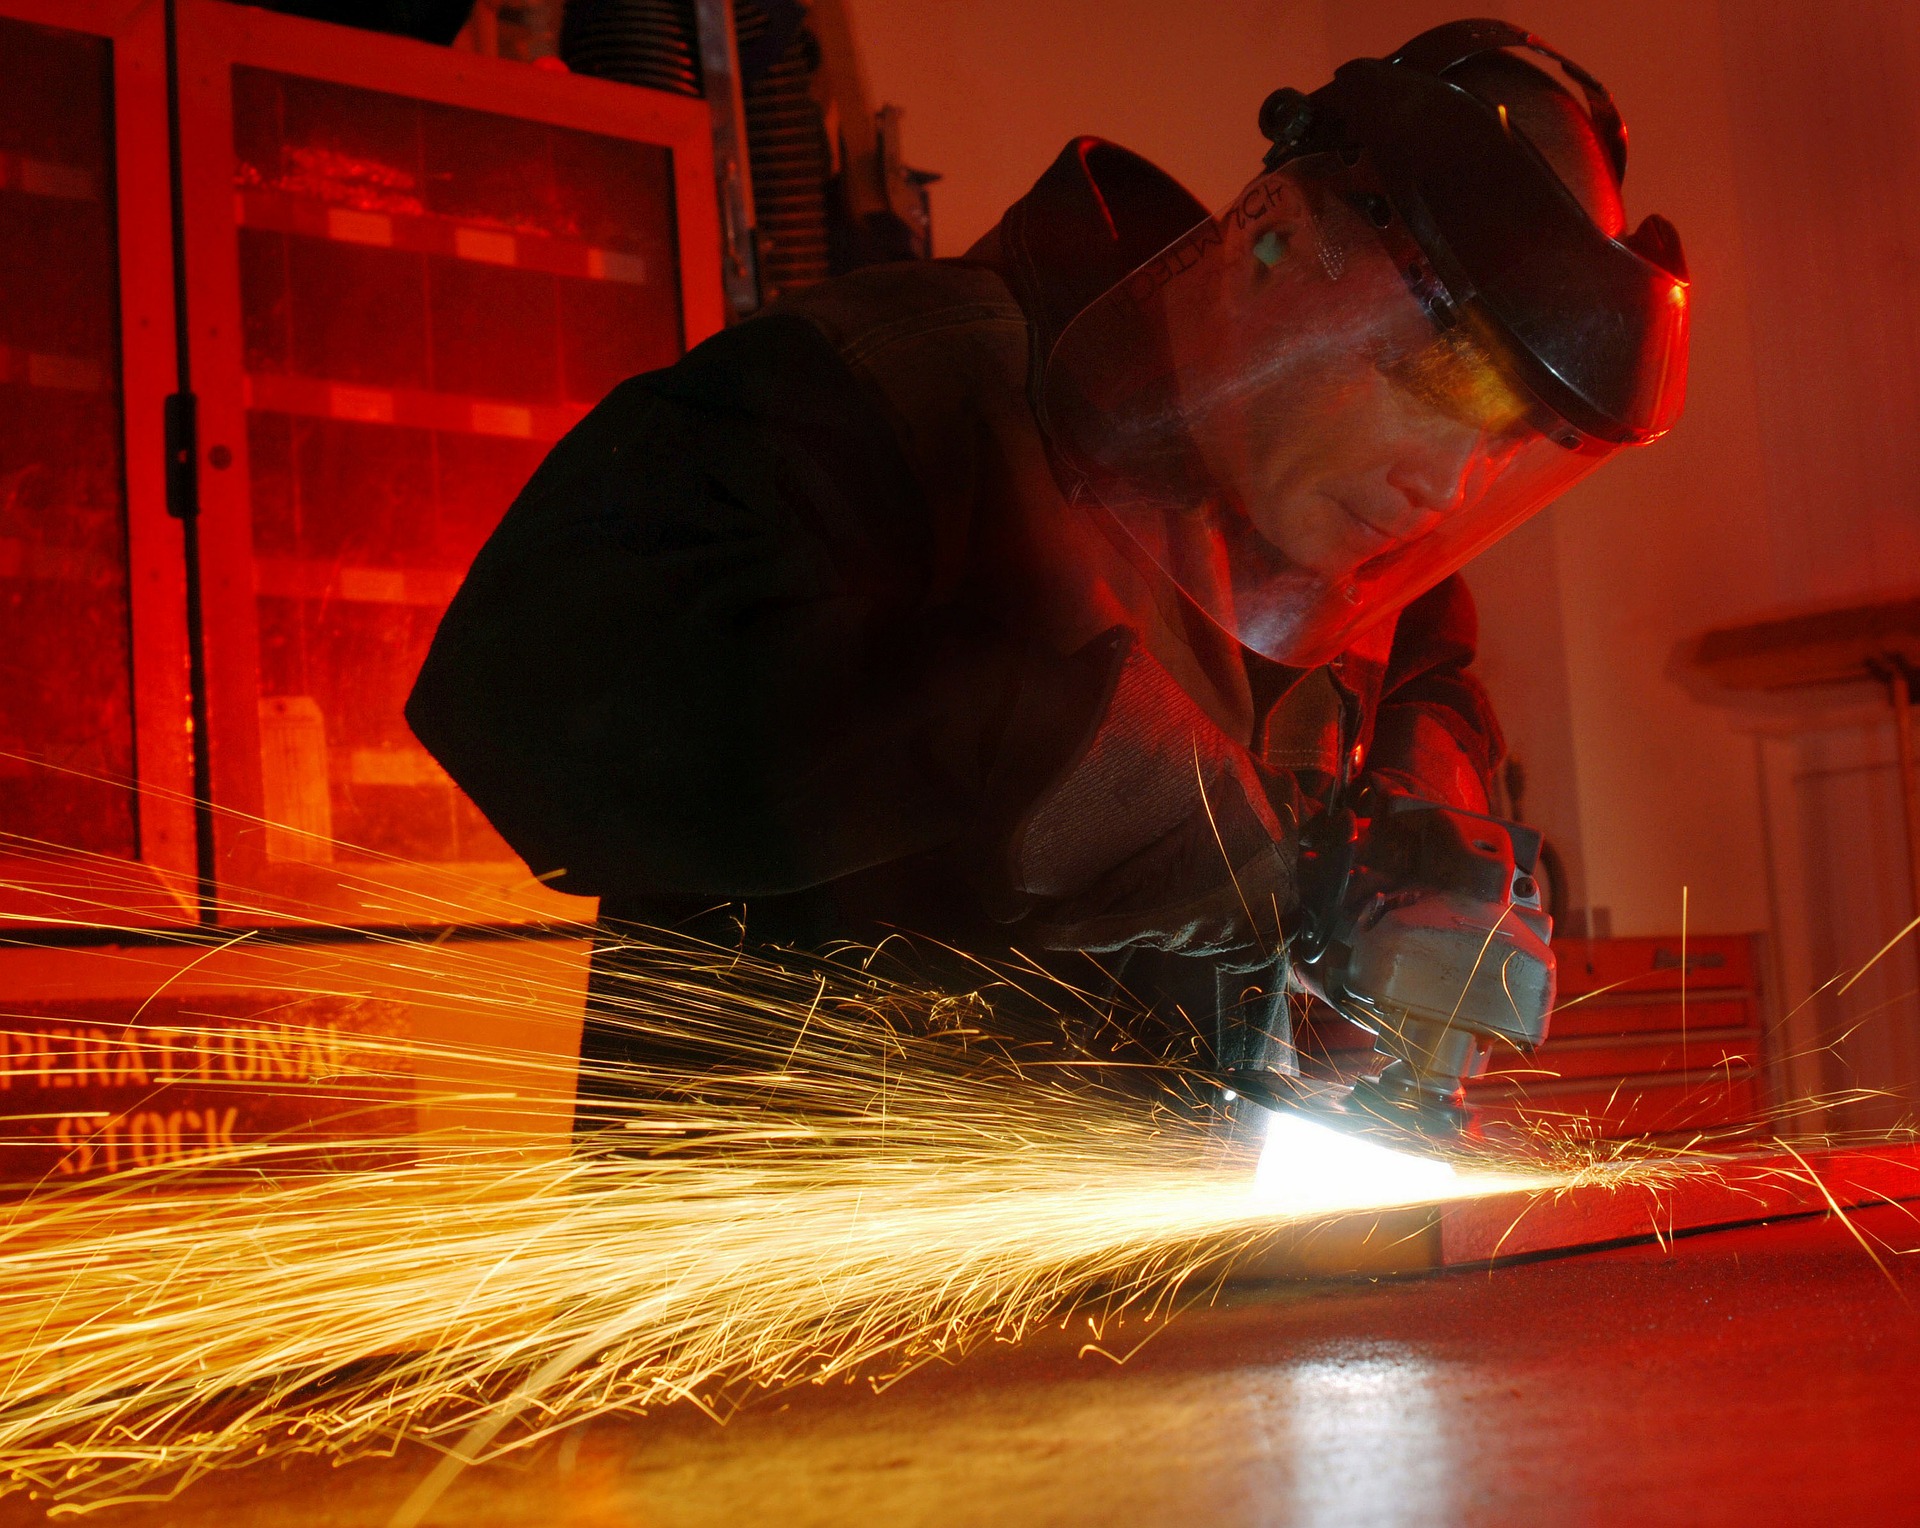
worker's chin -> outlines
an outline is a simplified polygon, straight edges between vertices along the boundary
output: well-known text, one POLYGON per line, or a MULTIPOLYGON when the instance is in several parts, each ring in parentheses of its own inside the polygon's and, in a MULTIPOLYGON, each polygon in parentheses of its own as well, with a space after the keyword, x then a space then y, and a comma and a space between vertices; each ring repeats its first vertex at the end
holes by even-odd
POLYGON ((1344 497, 1325 491, 1302 496, 1279 506, 1262 518, 1261 532, 1292 564, 1331 583, 1345 579, 1396 545, 1394 538, 1371 522, 1344 497))

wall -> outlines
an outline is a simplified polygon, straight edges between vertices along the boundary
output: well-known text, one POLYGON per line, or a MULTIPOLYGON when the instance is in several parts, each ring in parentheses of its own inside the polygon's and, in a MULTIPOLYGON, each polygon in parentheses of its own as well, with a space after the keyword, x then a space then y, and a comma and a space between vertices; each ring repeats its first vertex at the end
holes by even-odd
MULTIPOLYGON (((1861 0, 1838 28, 1817 0, 1483 0, 1474 8, 1524 21, 1610 84, 1633 130, 1629 217, 1662 210, 1681 227, 1696 284, 1689 412, 1670 438, 1612 463, 1468 571, 1483 603, 1485 667, 1531 777, 1529 812, 1566 845, 1580 901, 1610 908, 1615 933, 1673 932, 1685 887, 1695 929, 1733 932, 1769 925, 1768 864, 1754 743, 1736 714, 1693 698, 1668 672, 1676 643, 1708 626, 1753 618, 1800 596, 1853 597, 1879 584, 1920 581, 1920 425, 1914 401, 1920 376, 1920 224, 1920 106, 1906 84, 1920 69, 1920 12, 1896 0, 1861 0)), ((1318 84, 1336 59, 1380 52, 1458 11, 1457 0, 1242 0, 1204 5, 1093 0, 851 0, 876 94, 905 106, 908 158, 947 175, 933 195, 941 251, 962 250, 1076 132, 1101 132, 1151 155, 1216 205, 1252 170, 1259 146, 1251 124, 1260 99, 1277 83, 1318 84)), ((1901 911, 1890 905, 1865 916, 1876 928, 1901 911)))
MULTIPOLYGON (((1920 11, 1897 3, 1848 6, 1843 26, 1814 5, 1750 0, 1726 12, 1729 98, 1740 144, 1739 195, 1747 210, 1753 347, 1776 590, 1791 603, 1845 601, 1920 586, 1920 224, 1920 108, 1910 84, 1920 66, 1920 11)), ((1894 743, 1886 704, 1864 686, 1858 705, 1814 712, 1809 705, 1747 723, 1765 732, 1787 990, 1813 990, 1835 971, 1861 967, 1915 912, 1901 831, 1894 743)), ((1797 1019, 1797 1046, 1817 1051, 1824 1090, 1876 1091, 1841 1112, 1847 1126, 1887 1126, 1920 1108, 1920 946, 1908 939, 1857 982, 1824 989, 1797 1019)))
POLYGON ((1209 206, 1219 206, 1257 171, 1265 145, 1255 126, 1258 107, 1270 90, 1288 82, 1312 89, 1330 70, 1321 0, 1206 0, 1184 5, 1157 0, 847 0, 873 95, 906 108, 903 136, 907 161, 945 174, 932 193, 938 254, 958 254, 995 223, 1006 206, 1025 192, 1070 138, 1092 133, 1131 147, 1174 173, 1209 206))
POLYGON ((1694 927, 1727 932, 1765 927, 1768 917, 1753 749, 1721 712, 1696 702, 1666 676, 1669 657, 1680 639, 1774 603, 1769 529, 1756 509, 1765 495, 1753 384, 1745 245, 1717 5, 1624 0, 1603 9, 1568 0, 1544 0, 1524 8, 1528 23, 1610 83, 1632 128, 1634 151, 1627 182, 1630 219, 1663 210, 1681 227, 1694 280, 1693 339, 1688 412, 1671 437, 1610 464, 1557 506, 1554 525, 1569 667, 1569 708, 1591 901, 1611 908, 1616 933, 1671 931, 1679 925, 1685 887, 1694 927))

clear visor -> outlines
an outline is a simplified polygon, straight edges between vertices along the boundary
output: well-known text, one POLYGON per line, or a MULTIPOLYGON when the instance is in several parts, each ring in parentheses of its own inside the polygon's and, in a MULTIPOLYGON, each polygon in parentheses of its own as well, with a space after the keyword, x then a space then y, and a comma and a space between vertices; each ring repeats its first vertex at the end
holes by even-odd
POLYGON ((1416 246, 1371 224, 1337 159, 1317 155, 1259 177, 1230 205, 1096 300, 1063 331, 1048 360, 1041 389, 1041 416, 1056 450, 1139 549, 1226 631, 1262 656, 1294 665, 1321 664, 1347 647, 1362 628, 1408 603, 1592 470, 1613 448, 1574 431, 1537 401, 1468 318, 1442 330, 1429 314, 1437 291, 1416 246))

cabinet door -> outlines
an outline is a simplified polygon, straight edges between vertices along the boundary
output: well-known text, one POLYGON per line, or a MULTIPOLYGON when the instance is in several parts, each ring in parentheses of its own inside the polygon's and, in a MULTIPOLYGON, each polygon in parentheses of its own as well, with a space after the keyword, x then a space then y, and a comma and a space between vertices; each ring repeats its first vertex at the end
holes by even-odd
POLYGON ((317 916, 349 922, 490 921, 591 911, 539 885, 407 730, 402 707, 439 619, 473 556, 550 446, 621 379, 670 362, 719 322, 719 256, 703 103, 208 2, 181 6, 189 304, 206 465, 202 485, 213 768, 224 918, 317 916))
POLYGON ((0 915, 10 921, 122 925, 177 921, 193 916, 184 610, 178 525, 165 517, 161 404, 173 381, 163 37, 157 5, 0 2, 0 291, 0 407, 8 423, 0 433, 0 915))

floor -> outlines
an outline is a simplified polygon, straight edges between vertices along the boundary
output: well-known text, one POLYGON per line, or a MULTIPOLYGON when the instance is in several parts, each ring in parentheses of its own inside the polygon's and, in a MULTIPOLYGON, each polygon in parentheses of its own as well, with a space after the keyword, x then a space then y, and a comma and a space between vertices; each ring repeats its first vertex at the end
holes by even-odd
MULTIPOLYGON (((710 1525, 1349 1524, 1920 1524, 1920 1220, 1910 1208, 1882 1207, 1850 1217, 1876 1244, 1881 1268, 1837 1219, 1803 1219, 1482 1271, 1240 1292, 1161 1331, 1123 1365, 1076 1352, 1086 1333, 1059 1334, 913 1377, 880 1396, 845 1387, 762 1404, 721 1429, 694 1412, 590 1426, 522 1464, 466 1473, 427 1521, 466 1528, 706 1528, 710 1525)), ((410 1454, 341 1468, 270 1465, 205 1480, 166 1506, 117 1509, 82 1520, 109 1528, 380 1528, 432 1460, 410 1454)), ((38 1522, 26 1504, 5 1503, 0 1522, 38 1522)))

